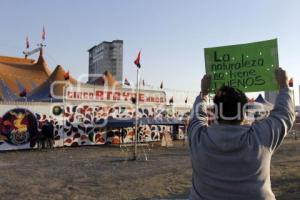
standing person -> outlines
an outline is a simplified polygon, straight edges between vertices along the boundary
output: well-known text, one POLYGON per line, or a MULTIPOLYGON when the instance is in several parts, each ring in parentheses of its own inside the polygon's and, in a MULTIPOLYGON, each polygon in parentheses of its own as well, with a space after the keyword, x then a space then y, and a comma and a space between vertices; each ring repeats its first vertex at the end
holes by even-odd
POLYGON ((187 141, 187 135, 188 121, 189 120, 185 119, 183 120, 184 124, 184 134, 183 145, 184 147, 187 141))
POLYGON ((274 152, 280 145, 287 134, 288 130, 292 127, 295 117, 292 99, 292 93, 288 87, 288 79, 285 71, 280 68, 275 73, 280 89, 274 108, 267 118, 255 122, 251 125, 242 125, 245 104, 247 103, 247 99, 244 93, 231 87, 223 86, 218 90, 214 98, 215 109, 217 110, 217 120, 218 124, 207 126, 207 115, 206 111, 207 97, 211 81, 209 76, 205 75, 201 82, 201 93, 196 99, 194 104, 188 129, 188 133, 192 164, 193 173, 192 180, 192 186, 189 199, 222 200, 276 200, 271 188, 270 173, 270 168, 271 158, 274 152))
POLYGON ((166 132, 165 127, 164 125, 162 128, 162 131, 160 133, 161 146, 163 146, 163 147, 167 146, 166 135, 165 137, 166 132))
POLYGON ((124 127, 120 129, 120 133, 121 139, 122 144, 124 144, 124 137, 126 137, 126 132, 124 127))

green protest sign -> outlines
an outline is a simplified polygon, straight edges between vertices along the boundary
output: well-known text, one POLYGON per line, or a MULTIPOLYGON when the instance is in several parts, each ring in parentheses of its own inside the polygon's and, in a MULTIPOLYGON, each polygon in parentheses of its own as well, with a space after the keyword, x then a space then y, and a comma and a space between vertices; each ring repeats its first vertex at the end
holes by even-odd
POLYGON ((278 68, 278 57, 277 38, 272 40, 263 41, 252 43, 235 45, 210 48, 205 48, 205 59, 206 73, 212 76, 212 92, 213 92, 223 85, 231 86, 245 92, 267 91, 278 90, 278 86, 274 74, 275 69, 278 68))

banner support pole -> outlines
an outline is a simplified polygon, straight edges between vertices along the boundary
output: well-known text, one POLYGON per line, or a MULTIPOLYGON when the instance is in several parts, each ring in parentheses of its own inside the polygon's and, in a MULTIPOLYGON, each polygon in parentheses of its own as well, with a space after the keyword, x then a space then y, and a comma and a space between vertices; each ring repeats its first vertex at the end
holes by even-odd
POLYGON ((133 160, 136 160, 137 158, 137 151, 138 135, 138 117, 139 101, 139 69, 137 66, 137 76, 136 80, 137 78, 136 93, 136 100, 135 104, 136 102, 135 111, 135 136, 134 147, 133 160))

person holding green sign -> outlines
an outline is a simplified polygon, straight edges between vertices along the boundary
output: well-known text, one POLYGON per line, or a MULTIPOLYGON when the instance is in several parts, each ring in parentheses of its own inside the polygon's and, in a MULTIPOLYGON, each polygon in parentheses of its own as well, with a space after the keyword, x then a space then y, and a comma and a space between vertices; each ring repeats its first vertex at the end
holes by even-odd
POLYGON ((192 180, 192 186, 189 199, 222 200, 276 200, 271 188, 270 173, 270 165, 272 155, 282 142, 288 131, 292 127, 295 117, 292 93, 288 88, 288 79, 285 71, 280 68, 275 71, 275 76, 280 88, 280 91, 273 109, 268 117, 262 120, 257 121, 250 125, 243 125, 243 115, 247 102, 246 95, 239 90, 228 86, 222 86, 216 93, 214 100, 217 119, 217 123, 210 126, 207 125, 207 111, 206 106, 211 80, 210 76, 205 75, 201 82, 201 94, 196 98, 189 123, 188 130, 189 143, 190 147, 193 173, 192 180))

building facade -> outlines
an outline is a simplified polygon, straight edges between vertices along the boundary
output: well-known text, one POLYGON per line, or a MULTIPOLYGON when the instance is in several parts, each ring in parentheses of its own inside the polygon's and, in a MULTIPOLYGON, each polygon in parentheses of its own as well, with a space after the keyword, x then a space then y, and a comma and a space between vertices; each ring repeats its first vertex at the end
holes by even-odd
POLYGON ((89 54, 89 82, 91 83, 98 78, 102 73, 103 75, 105 71, 109 71, 117 81, 122 82, 123 76, 123 41, 121 40, 112 40, 114 41, 110 42, 105 41, 99 44, 94 46, 88 50, 89 54))

